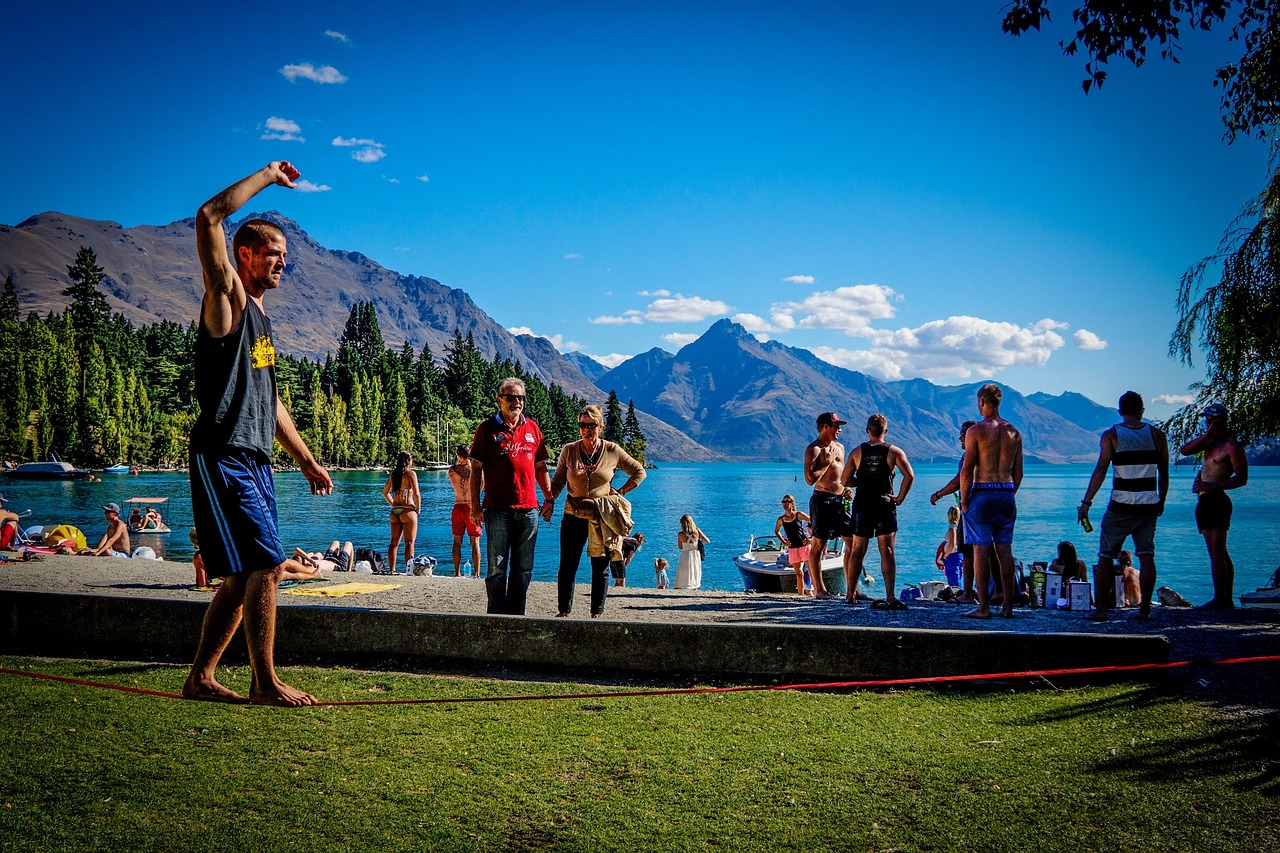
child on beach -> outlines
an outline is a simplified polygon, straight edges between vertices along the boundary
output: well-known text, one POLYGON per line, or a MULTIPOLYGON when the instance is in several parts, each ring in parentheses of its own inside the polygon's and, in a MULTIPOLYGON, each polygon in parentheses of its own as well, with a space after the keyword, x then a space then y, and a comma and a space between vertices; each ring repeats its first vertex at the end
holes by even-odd
POLYGON ((666 570, 669 564, 665 558, 659 557, 654 559, 654 564, 656 576, 656 588, 661 590, 670 588, 670 581, 666 570))

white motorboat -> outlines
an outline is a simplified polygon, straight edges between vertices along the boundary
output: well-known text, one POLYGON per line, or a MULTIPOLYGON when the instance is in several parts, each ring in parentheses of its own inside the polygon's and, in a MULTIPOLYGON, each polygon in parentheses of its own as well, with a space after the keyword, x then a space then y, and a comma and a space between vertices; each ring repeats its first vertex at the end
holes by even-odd
POLYGON ((1241 607, 1247 609, 1257 609, 1280 610, 1280 568, 1278 568, 1267 585, 1252 592, 1245 593, 1240 596, 1241 607))
POLYGON ((6 472, 7 476, 23 479, 54 480, 64 480, 83 479, 88 475, 89 471, 76 468, 70 464, 61 460, 54 452, 49 451, 47 461, 31 462, 25 462, 6 472))
MULTIPOLYGON (((751 536, 747 551, 733 559, 743 578, 746 591, 797 593, 796 573, 787 562, 787 552, 784 540, 772 534, 751 536)), ((827 590, 833 594, 842 594, 847 591, 843 567, 843 556, 840 538, 827 543, 827 550, 822 554, 821 567, 823 582, 827 590)), ((808 580, 808 568, 805 573, 808 580)))

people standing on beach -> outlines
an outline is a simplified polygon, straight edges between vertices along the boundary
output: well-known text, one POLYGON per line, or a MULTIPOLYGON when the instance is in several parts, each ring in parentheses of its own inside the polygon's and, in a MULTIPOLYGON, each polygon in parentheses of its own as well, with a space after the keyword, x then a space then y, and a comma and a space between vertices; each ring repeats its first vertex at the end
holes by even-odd
POLYGON ((645 539, 644 533, 636 533, 635 535, 624 538, 622 542, 622 561, 612 561, 610 568, 614 581, 614 587, 626 587, 626 574, 628 566, 635 555, 643 546, 645 539))
POLYGON ((482 531, 480 524, 472 520, 470 482, 473 472, 469 461, 470 451, 466 445, 460 444, 455 447, 455 464, 448 470, 448 478, 456 498, 451 512, 452 556, 455 576, 461 576, 461 553, 464 534, 469 538, 472 570, 471 577, 479 577, 480 565, 480 538, 482 531))
POLYGON ((643 482, 647 473, 643 465, 632 457, 617 443, 603 439, 604 413, 600 406, 591 403, 582 409, 578 417, 581 439, 562 447, 551 483, 550 496, 542 511, 543 520, 550 521, 555 500, 561 491, 567 491, 560 534, 560 559, 558 575, 558 617, 567 617, 572 609, 577 571, 585 545, 591 568, 591 617, 598 617, 603 614, 608 585, 610 565, 621 566, 623 555, 623 541, 632 529, 631 507, 625 496, 643 482), (620 468, 629 478, 617 488, 611 486, 614 475, 620 468))
POLYGON ((279 535, 271 459, 274 440, 295 459, 313 494, 329 495, 334 487, 328 472, 317 462, 278 396, 271 325, 263 309, 264 294, 279 287, 287 256, 286 236, 277 225, 257 218, 241 224, 233 240, 234 265, 227 252, 223 222, 263 189, 273 185, 293 188, 301 174, 289 162, 276 161, 236 183, 205 203, 196 214, 195 230, 204 286, 194 360, 195 389, 200 411, 190 436, 190 472, 193 516, 207 575, 224 578, 206 611, 195 660, 183 688, 183 697, 201 700, 295 706, 316 704, 313 696, 281 682, 274 668, 276 593, 280 577, 301 567, 285 556, 279 535), (243 620, 252 676, 248 700, 215 680, 217 663, 243 620))
POLYGON ((107 524, 107 529, 99 543, 92 549, 87 549, 80 554, 87 556, 112 556, 129 557, 131 553, 130 541, 128 528, 124 521, 119 517, 120 509, 118 504, 111 502, 102 507, 107 524))
POLYGON ((387 554, 388 572, 395 572, 400 541, 403 537, 406 571, 411 571, 422 499, 417 476, 412 465, 412 455, 407 451, 400 451, 395 465, 382 491, 383 498, 390 505, 390 543, 387 554))
POLYGON ((991 617, 988 587, 993 568, 1000 574, 1003 594, 1001 617, 1012 618, 1016 594, 1012 545, 1016 514, 1015 494, 1023 479, 1023 450, 1021 433, 999 413, 1003 390, 993 383, 987 383, 977 391, 977 404, 982 420, 970 427, 966 434, 964 458, 961 471, 961 506, 965 527, 965 540, 974 546, 978 607, 964 615, 970 618, 987 619, 991 617))
POLYGON ((805 567, 809 560, 809 537, 807 527, 811 521, 810 516, 796 509, 794 497, 788 493, 782 497, 783 514, 778 517, 775 526, 775 535, 781 542, 785 541, 788 554, 788 563, 795 573, 798 595, 806 596, 805 567))
POLYGON ((1169 486, 1169 456, 1166 436, 1161 430, 1143 421, 1144 401, 1138 393, 1128 390, 1118 399, 1118 411, 1123 420, 1102 433, 1098 460, 1078 510, 1078 521, 1086 525, 1093 497, 1101 488, 1109 466, 1113 469, 1112 491, 1108 506, 1102 517, 1094 596, 1096 608, 1085 618, 1104 622, 1114 593, 1115 562, 1127 537, 1131 537, 1139 560, 1141 598, 1138 619, 1148 620, 1156 583, 1155 536, 1158 517, 1163 513, 1169 486))
MULTIPOLYGON (((809 572, 815 599, 828 600, 835 597, 825 589, 821 568, 821 559, 828 541, 837 537, 843 540, 846 579, 851 568, 849 562, 852 531, 852 514, 851 491, 841 483, 846 458, 844 445, 837 440, 842 426, 848 423, 833 412, 824 412, 816 418, 818 437, 807 446, 804 458, 804 473, 806 482, 814 487, 809 506, 812 530, 809 558, 809 572)), ((854 601, 855 585, 850 584, 848 601, 854 601)))
MULTIPOLYGON (((956 529, 956 545, 962 557, 963 573, 963 592, 953 600, 957 603, 976 603, 977 599, 974 593, 974 550, 972 544, 965 541, 963 520, 962 518, 956 529)), ((962 450, 961 456, 956 475, 942 488, 930 496, 930 505, 935 505, 941 497, 960 492, 960 471, 963 467, 965 438, 967 432, 977 421, 967 420, 960 425, 959 440, 962 450)), ((957 496, 956 508, 959 508, 959 500, 957 496)))
POLYGON ((470 450, 472 473, 469 483, 472 522, 488 530, 486 582, 487 612, 493 614, 524 615, 528 588, 531 579, 538 526, 539 508, 535 486, 540 489, 544 498, 543 510, 549 512, 554 505, 546 462, 549 457, 539 425, 523 414, 527 387, 518 377, 508 377, 500 383, 496 394, 497 412, 477 427, 470 450))
POLYGON ((670 588, 670 582, 667 570, 669 563, 665 558, 659 557, 654 559, 654 565, 656 576, 656 589, 663 590, 670 588))
POLYGON ((914 472, 903 450, 883 440, 887 430, 887 420, 883 414, 875 413, 868 418, 866 432, 869 439, 852 450, 840 480, 842 487, 854 486, 852 539, 845 561, 847 590, 846 603, 856 603, 857 584, 862 575, 864 559, 871 537, 877 540, 886 598, 873 600, 871 607, 878 610, 906 610, 906 603, 896 597, 896 567, 895 540, 898 527, 896 511, 909 492, 914 481, 914 472), (902 473, 902 481, 897 495, 893 490, 894 471, 902 473))
POLYGON ((698 528, 691 515, 685 513, 680 519, 681 528, 676 540, 680 556, 677 568, 676 589, 698 590, 701 583, 702 558, 699 543, 710 543, 709 538, 698 528))
POLYGON ((1198 495, 1195 516, 1199 532, 1203 535, 1209 555, 1214 597, 1201 607, 1214 610, 1234 610, 1234 564, 1226 546, 1232 511, 1232 503, 1226 492, 1246 485, 1248 481, 1248 464, 1244 449, 1230 430, 1228 409, 1220 403, 1212 403, 1202 411, 1206 429, 1202 434, 1183 445, 1180 452, 1185 456, 1203 453, 1201 468, 1193 482, 1193 492, 1198 495))

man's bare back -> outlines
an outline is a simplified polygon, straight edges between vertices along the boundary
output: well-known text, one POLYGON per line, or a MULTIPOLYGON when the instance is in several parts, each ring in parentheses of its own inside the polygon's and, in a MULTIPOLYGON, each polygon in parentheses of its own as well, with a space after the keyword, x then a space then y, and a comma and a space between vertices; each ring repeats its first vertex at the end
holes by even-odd
POLYGON ((472 472, 469 462, 463 461, 450 467, 448 476, 455 495, 455 504, 464 504, 469 505, 471 501, 470 484, 470 479, 472 472))
POLYGON ((969 429, 966 435, 966 452, 973 451, 975 460, 971 468, 972 482, 981 483, 1009 483, 1020 484, 1022 477, 1022 439, 1020 433, 1012 424, 997 415, 983 420, 969 429))

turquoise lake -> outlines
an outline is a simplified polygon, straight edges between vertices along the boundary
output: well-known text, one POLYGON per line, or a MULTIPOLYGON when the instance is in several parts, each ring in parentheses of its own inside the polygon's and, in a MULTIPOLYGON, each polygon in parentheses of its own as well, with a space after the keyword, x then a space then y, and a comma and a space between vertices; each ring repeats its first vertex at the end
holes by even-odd
MULTIPOLYGON (((744 550, 751 534, 772 533, 783 493, 791 493, 805 509, 812 490, 802 482, 799 464, 668 463, 653 471, 633 496, 637 528, 649 541, 630 567, 628 585, 653 585, 652 558, 665 555, 674 567, 679 515, 690 512, 711 540, 703 573, 703 588, 730 590, 743 588, 732 558, 744 550)), ((22 524, 74 524, 95 544, 105 529, 100 505, 132 497, 168 496, 163 513, 175 532, 166 536, 133 536, 133 545, 148 544, 167 559, 187 561, 193 553, 186 536, 192 518, 186 472, 128 475, 102 475, 102 482, 33 482, 5 478, 0 484, 11 510, 33 512, 22 524)), ((336 538, 384 550, 388 543, 387 511, 380 495, 385 472, 334 472, 335 493, 327 497, 310 496, 304 479, 294 471, 276 474, 282 537, 286 545, 320 550, 336 538)), ((1030 465, 1018 497, 1019 517, 1013 553, 1025 563, 1053 558, 1059 540, 1072 540, 1087 563, 1095 561, 1098 529, 1109 483, 1095 501, 1093 534, 1086 534, 1075 522, 1075 508, 1086 487, 1093 465, 1030 465)), ((1236 566, 1236 596, 1264 584, 1280 562, 1280 533, 1275 522, 1280 504, 1280 468, 1254 467, 1247 486, 1231 493, 1235 506, 1229 544, 1236 566)), ((1175 468, 1168 504, 1157 533, 1159 584, 1171 586, 1197 604, 1212 597, 1207 556, 1193 519, 1192 466, 1175 468)), ((916 483, 899 513, 898 586, 942 578, 933 565, 933 555, 946 530, 946 500, 931 508, 927 497, 955 474, 955 463, 916 465, 916 483)), ((425 505, 416 550, 450 564, 449 514, 453 495, 444 472, 419 471, 425 505)), ((554 581, 558 566, 559 506, 553 523, 540 525, 534 580, 554 581)), ((867 568, 879 584, 879 558, 872 546, 867 568)), ((584 559, 579 582, 589 578, 584 559)))

